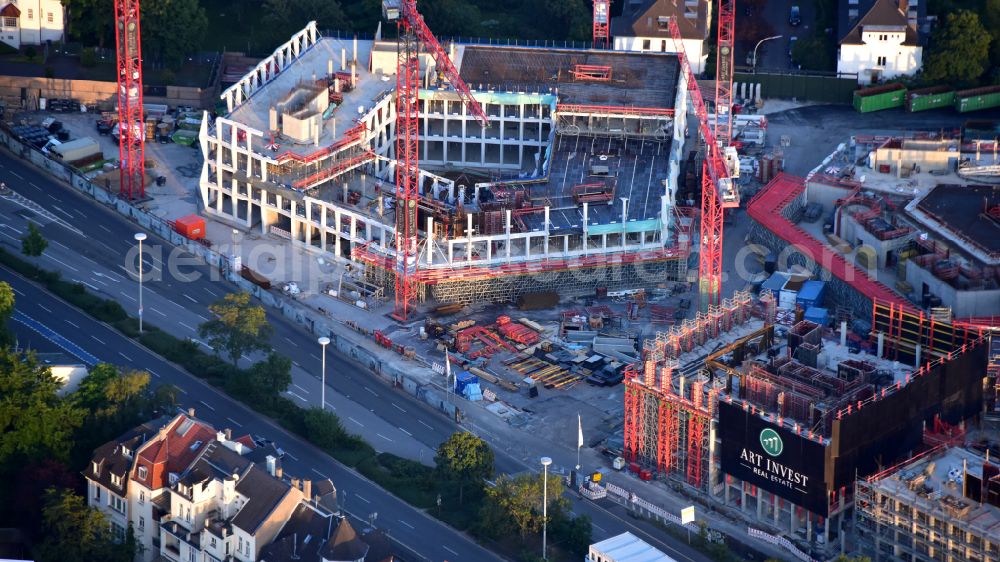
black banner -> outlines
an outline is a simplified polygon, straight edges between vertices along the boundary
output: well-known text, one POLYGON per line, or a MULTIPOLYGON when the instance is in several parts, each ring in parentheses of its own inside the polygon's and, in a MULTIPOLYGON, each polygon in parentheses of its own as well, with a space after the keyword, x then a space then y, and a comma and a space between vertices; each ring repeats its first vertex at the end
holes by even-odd
POLYGON ((724 472, 748 483, 773 493, 819 515, 826 516, 828 511, 827 487, 825 481, 825 447, 819 443, 800 436, 791 431, 766 421, 758 415, 752 415, 741 406, 720 401, 718 427, 721 440, 721 467, 724 472))

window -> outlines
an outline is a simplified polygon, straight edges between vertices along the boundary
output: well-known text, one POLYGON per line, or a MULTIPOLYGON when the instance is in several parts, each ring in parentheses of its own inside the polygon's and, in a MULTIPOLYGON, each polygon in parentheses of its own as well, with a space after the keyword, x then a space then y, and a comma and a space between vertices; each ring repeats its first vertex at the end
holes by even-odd
POLYGON ((880 66, 885 66, 886 64, 886 57, 884 56, 881 56, 877 57, 877 65, 880 66))
POLYGON ((147 468, 144 466, 140 466, 138 469, 137 474, 139 479, 143 481, 145 481, 147 477, 148 471, 147 473, 147 468))
POLYGON ((3 20, 3 25, 6 27, 16 28, 17 26, 17 18, 13 17, 4 17, 3 20))
POLYGON ((54 15, 53 12, 49 12, 47 16, 47 22, 49 23, 53 23, 54 19, 54 15))
POLYGON ((126 505, 124 500, 120 497, 112 494, 111 497, 111 505, 114 510, 124 514, 126 505))
POLYGON ((211 537, 210 540, 210 545, 212 548, 216 548, 217 544, 217 541, 215 537, 211 537))
POLYGON ((651 41, 648 39, 644 39, 642 45, 642 50, 645 51, 649 51, 651 48, 651 41))
POLYGON ((138 527, 140 531, 144 530, 145 526, 144 523, 144 517, 140 516, 138 520, 138 527))
POLYGON ((666 40, 662 40, 661 43, 661 51, 663 52, 667 52, 667 42, 666 40))
POLYGON ((100 502, 101 498, 101 486, 96 484, 94 486, 94 491, 93 498, 98 502, 100 502))
POLYGON ((657 25, 658 29, 663 30, 669 30, 669 17, 663 16, 659 16, 657 19, 657 25))
POLYGON ((28 20, 33 19, 33 9, 29 8, 26 11, 26 16, 28 20))
POLYGON ((145 492, 141 490, 140 490, 138 499, 138 503, 140 504, 144 504, 145 502, 145 492))

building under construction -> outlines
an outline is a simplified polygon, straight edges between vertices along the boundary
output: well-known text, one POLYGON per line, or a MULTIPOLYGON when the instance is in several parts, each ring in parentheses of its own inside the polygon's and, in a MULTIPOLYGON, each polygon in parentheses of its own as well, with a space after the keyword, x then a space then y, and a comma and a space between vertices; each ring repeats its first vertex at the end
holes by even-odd
MULTIPOLYGON (((691 218, 679 214, 673 202, 685 137, 687 90, 677 57, 670 54, 450 44, 450 59, 490 119, 487 127, 480 125, 428 56, 421 59, 418 117, 419 198, 416 204, 417 249, 410 264, 419 300, 433 298, 440 302, 506 302, 524 293, 557 289, 563 294, 592 293, 596 287, 643 287, 686 277, 691 218)), ((339 260, 364 264, 368 283, 391 288, 400 266, 396 242, 395 159, 397 43, 323 38, 312 22, 225 92, 226 115, 202 121, 201 145, 205 160, 200 183, 201 202, 209 214, 264 234, 276 235, 339 260)))
POLYGON ((987 341, 977 329, 930 321, 892 304, 875 305, 873 339, 860 350, 848 341, 846 322, 837 334, 809 321, 789 319, 786 324, 766 292, 759 304, 738 293, 729 301, 646 342, 643 358, 625 380, 625 456, 632 470, 647 478, 658 477, 683 482, 761 522, 814 545, 843 540, 846 514, 853 504, 853 480, 911 457, 925 443, 924 431, 948 431, 982 414, 987 373, 987 341), (722 338, 731 343, 711 346, 722 338))

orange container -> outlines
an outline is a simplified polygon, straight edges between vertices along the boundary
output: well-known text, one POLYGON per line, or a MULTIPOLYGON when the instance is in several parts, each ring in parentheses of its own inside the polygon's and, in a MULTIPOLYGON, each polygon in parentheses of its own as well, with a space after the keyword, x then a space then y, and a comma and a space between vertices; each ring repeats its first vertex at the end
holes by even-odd
POLYGON ((192 240, 196 240, 204 238, 205 234, 205 219, 193 214, 177 219, 175 223, 175 230, 185 237, 192 240))

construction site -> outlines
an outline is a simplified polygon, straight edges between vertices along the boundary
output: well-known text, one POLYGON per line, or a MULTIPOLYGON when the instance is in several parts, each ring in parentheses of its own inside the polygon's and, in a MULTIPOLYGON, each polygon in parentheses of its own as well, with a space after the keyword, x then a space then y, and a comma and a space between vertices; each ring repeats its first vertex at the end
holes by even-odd
MULTIPOLYGON (((692 220, 690 211, 679 211, 674 198, 685 139, 688 89, 677 55, 665 54, 451 45, 449 50, 414 57, 412 100, 401 96, 396 41, 343 41, 319 36, 312 23, 223 94, 229 113, 203 123, 200 137, 205 161, 200 184, 200 199, 209 215, 261 233, 275 235, 364 266, 363 281, 396 295, 398 316, 417 302, 432 300, 442 303, 512 302, 525 293, 557 289, 564 294, 592 293, 597 287, 610 289, 646 287, 687 277, 692 220), (413 102, 405 128, 399 118, 401 99, 413 102), (412 199, 399 186, 415 189, 412 199)), ((418 30, 419 40, 428 44, 427 33, 418 30)))

